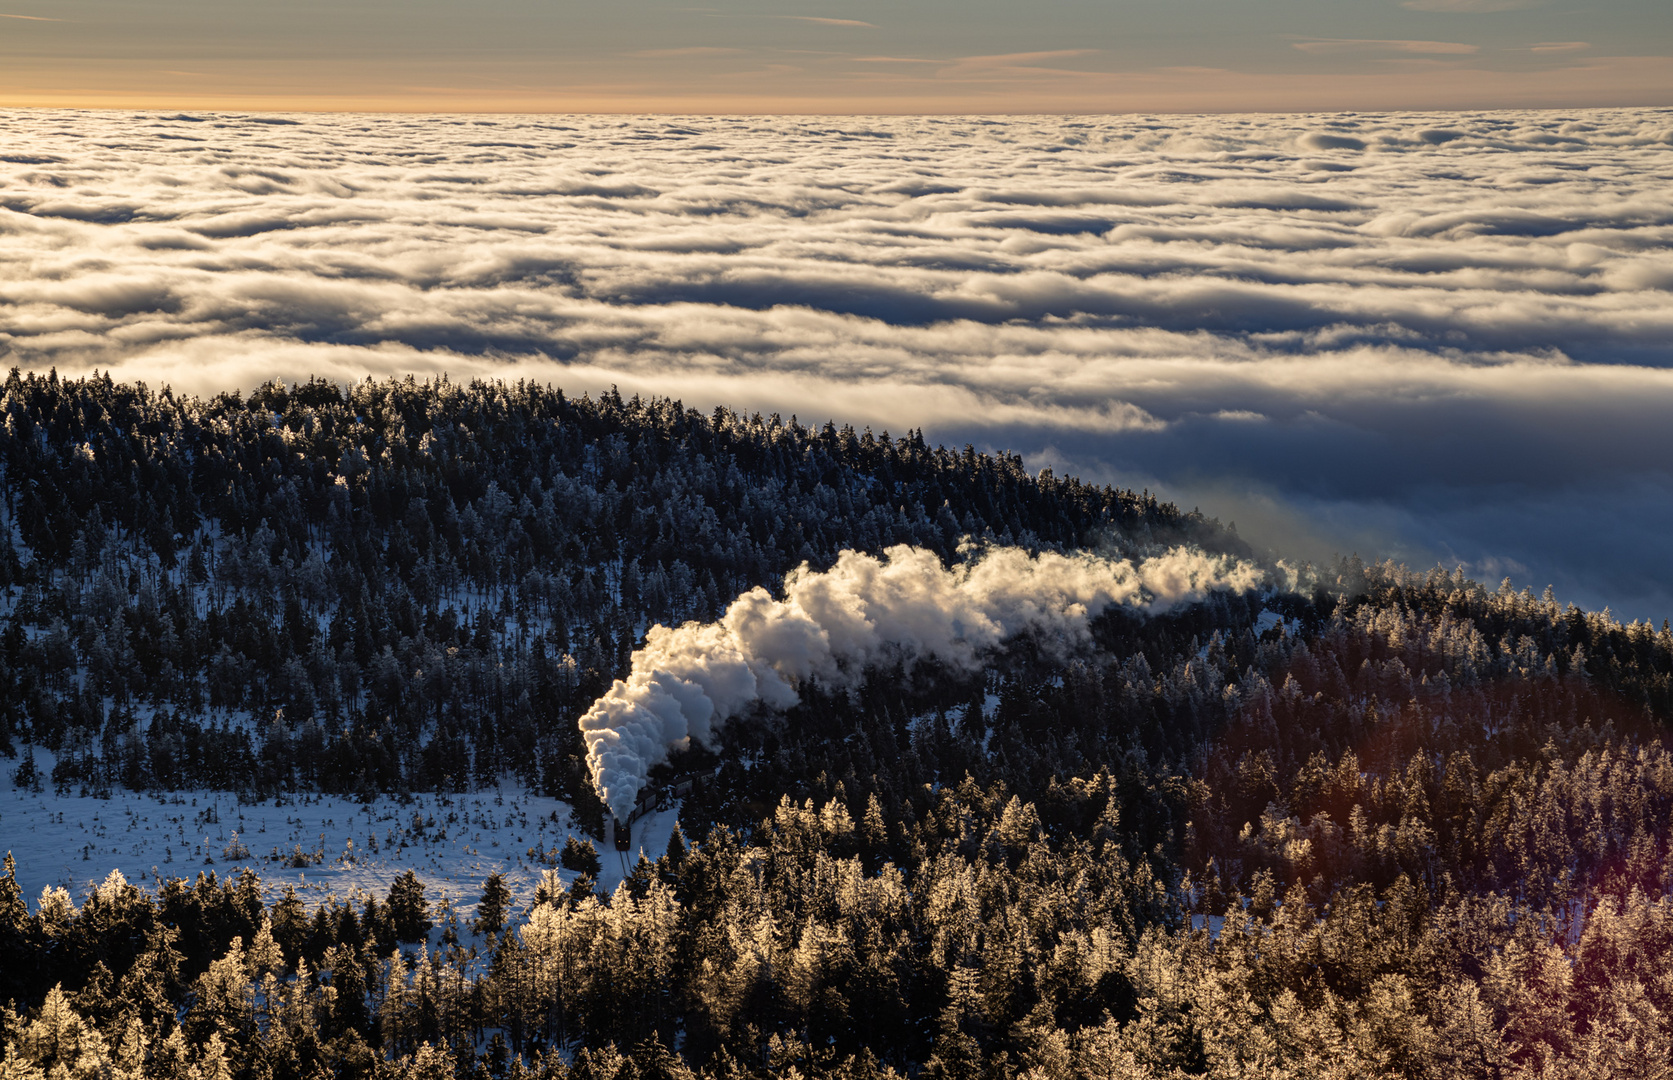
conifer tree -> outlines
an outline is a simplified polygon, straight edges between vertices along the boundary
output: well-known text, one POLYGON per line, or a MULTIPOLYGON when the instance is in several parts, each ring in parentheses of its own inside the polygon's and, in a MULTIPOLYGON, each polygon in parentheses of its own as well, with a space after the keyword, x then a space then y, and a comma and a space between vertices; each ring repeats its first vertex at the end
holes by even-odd
POLYGON ((504 927, 511 908, 511 893, 505 882, 503 873, 497 872, 488 877, 483 884, 483 891, 473 926, 474 933, 487 935, 498 934, 504 927))

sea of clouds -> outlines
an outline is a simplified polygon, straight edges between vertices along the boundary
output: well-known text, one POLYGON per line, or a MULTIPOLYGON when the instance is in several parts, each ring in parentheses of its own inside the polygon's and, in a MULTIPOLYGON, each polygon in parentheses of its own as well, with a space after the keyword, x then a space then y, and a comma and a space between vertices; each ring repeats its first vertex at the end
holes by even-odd
POLYGON ((930 440, 1021 451, 1032 465, 1158 491, 1237 523, 1244 536, 1311 559, 1342 551, 1452 565, 1659 622, 1673 607, 1673 110, 1064 118, 813 118, 153 114, 0 110, 0 364, 74 375, 97 369, 198 394, 315 374, 339 380, 415 372, 547 380, 575 393, 608 388, 893 430, 922 427, 930 440))

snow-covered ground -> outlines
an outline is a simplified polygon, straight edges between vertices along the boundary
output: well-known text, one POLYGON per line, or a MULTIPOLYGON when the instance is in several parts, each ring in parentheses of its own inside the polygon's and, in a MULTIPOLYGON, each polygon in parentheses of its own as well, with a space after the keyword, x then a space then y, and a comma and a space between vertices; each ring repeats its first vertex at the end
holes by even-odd
POLYGON ((1300 624, 1298 620, 1286 617, 1280 613, 1264 607, 1259 614, 1251 630, 1257 637, 1276 626, 1283 626, 1286 635, 1293 636, 1297 633, 1300 624))
MULTIPOLYGON (((113 789, 110 799, 20 790, 8 782, 0 784, 0 851, 9 850, 16 859, 18 883, 32 903, 46 887, 65 887, 77 902, 114 869, 135 884, 152 889, 173 876, 193 880, 200 871, 233 878, 247 865, 259 874, 270 897, 293 884, 310 904, 332 895, 343 899, 360 889, 384 895, 394 879, 409 869, 416 871, 432 904, 448 899, 463 916, 479 901, 482 880, 499 870, 521 904, 531 899, 543 871, 556 868, 556 854, 576 830, 568 803, 509 786, 481 792, 384 797, 369 803, 332 795, 301 795, 244 803, 233 793, 209 791, 142 793, 113 789), (547 862, 529 852, 549 852, 547 862)), ((665 852, 679 809, 678 804, 633 823, 633 853, 623 855, 595 841, 602 865, 599 887, 612 892, 642 852, 653 860, 665 852)), ((575 875, 559 869, 566 886, 575 875)))

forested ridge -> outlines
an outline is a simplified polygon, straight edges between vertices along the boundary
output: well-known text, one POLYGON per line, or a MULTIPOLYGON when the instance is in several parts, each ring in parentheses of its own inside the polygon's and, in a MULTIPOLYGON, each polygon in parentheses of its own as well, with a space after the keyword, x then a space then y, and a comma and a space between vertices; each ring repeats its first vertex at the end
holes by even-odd
MULTIPOLYGON (((527 907, 490 879, 470 920, 433 907, 410 875, 383 896, 265 902, 255 871, 140 888, 114 877, 83 899, 51 889, 33 904, 0 880, 0 1030, 7 1078, 483 1077, 838 1076, 1018 1077, 1669 1077, 1673 1069, 1673 754, 1673 632, 1436 571, 1345 561, 1259 593, 1227 593, 1154 618, 1117 608, 1093 621, 1093 645, 1068 659, 1023 638, 975 675, 930 663, 875 673, 854 693, 807 691, 784 717, 746 717, 668 767, 713 776, 687 800, 669 850, 603 896, 593 847, 575 840, 527 907)), ((14 783, 94 790, 210 785, 249 792, 463 790, 509 775, 597 814, 574 726, 652 620, 712 619, 734 594, 850 548, 912 543, 953 559, 963 539, 1033 548, 1180 543, 1247 554, 1234 532, 1146 497, 1023 472, 1019 461, 834 428, 501 384, 315 383, 202 402, 110 383, 12 374, 5 393, 4 721, 14 783), (35 746, 55 752, 51 776, 28 772, 35 746)))
POLYGON ((534 385, 369 382, 342 391, 320 381, 198 402, 98 378, 70 381, 13 372, 4 386, 0 579, 17 597, 5 626, 0 749, 10 749, 20 732, 61 754, 62 783, 341 790, 464 787, 513 768, 530 786, 585 799, 574 718, 620 670, 647 623, 711 618, 741 590, 774 581, 803 561, 826 566, 843 546, 869 551, 904 542, 950 555, 965 535, 1025 545, 1081 543, 1112 527, 1145 539, 1197 538, 1236 549, 1235 537, 1153 498, 1024 472, 1019 458, 931 449, 916 432, 902 439, 720 411, 705 417, 667 400, 577 399, 534 385), (258 742, 224 724, 230 713, 257 720, 258 742), (135 707, 168 715, 139 724, 135 707))

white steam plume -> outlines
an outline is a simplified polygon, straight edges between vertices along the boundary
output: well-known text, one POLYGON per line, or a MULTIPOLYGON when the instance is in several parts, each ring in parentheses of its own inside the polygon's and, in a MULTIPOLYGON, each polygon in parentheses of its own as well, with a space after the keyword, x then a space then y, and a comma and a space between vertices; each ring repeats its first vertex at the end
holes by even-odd
POLYGON ((786 576, 782 601, 757 586, 734 601, 718 623, 651 628, 626 680, 617 680, 580 720, 592 776, 603 800, 621 821, 628 819, 651 768, 693 739, 707 746, 723 723, 758 702, 781 712, 798 703, 797 684, 813 679, 830 686, 853 686, 873 661, 934 659, 973 670, 983 652, 1024 630, 1034 630, 1067 649, 1087 640, 1089 619, 1115 605, 1155 614, 1199 599, 1214 589, 1252 589, 1264 576, 1254 564, 1182 547, 1136 563, 1083 553, 1030 555, 1018 548, 997 548, 947 570, 932 551, 902 545, 887 549, 882 558, 844 550, 831 570, 817 573, 804 566, 786 576))

